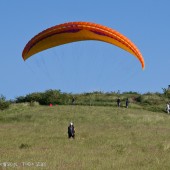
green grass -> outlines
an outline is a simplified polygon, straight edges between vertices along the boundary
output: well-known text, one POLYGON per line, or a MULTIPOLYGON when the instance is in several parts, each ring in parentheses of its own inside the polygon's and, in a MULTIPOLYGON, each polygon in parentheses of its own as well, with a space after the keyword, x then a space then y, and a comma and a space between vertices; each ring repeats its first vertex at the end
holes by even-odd
POLYGON ((17 165, 19 166, 10 169, 45 169, 49 170, 53 169, 66 170, 70 169, 77 170, 96 170, 109 170, 118 169, 134 170, 138 169, 145 170, 149 170, 170 169, 170 116, 161 112, 153 112, 141 109, 142 108, 122 108, 98 106, 55 106, 51 107, 45 106, 36 106, 32 107, 25 104, 18 104, 16 105, 11 105, 8 110, 0 111, 0 170, 6 167, 1 163, 8 162, 8 166, 17 165), (74 122, 76 131, 76 140, 69 140, 67 137, 67 126, 71 120, 74 122), (41 165, 42 162, 42 166, 36 167, 37 165, 41 165))

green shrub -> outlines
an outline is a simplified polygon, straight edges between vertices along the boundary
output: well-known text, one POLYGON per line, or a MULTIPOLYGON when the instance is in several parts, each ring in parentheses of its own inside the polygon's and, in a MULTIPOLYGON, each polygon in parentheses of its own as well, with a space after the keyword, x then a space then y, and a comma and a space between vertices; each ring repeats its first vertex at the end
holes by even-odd
POLYGON ((164 96, 170 99, 170 90, 165 88, 162 88, 164 96))
POLYGON ((39 102, 39 103, 43 105, 56 104, 60 104, 58 105, 65 104, 69 104, 70 99, 70 95, 65 93, 61 93, 61 91, 59 90, 48 90, 44 93, 43 93, 39 102))
POLYGON ((2 95, 0 97, 0 110, 4 110, 8 108, 9 108, 10 102, 6 101, 5 97, 2 95))
POLYGON ((144 101, 144 97, 141 95, 135 98, 136 102, 138 102, 142 103, 144 101))
POLYGON ((18 103, 22 103, 26 102, 26 98, 23 96, 19 96, 18 98, 17 96, 15 102, 18 103))

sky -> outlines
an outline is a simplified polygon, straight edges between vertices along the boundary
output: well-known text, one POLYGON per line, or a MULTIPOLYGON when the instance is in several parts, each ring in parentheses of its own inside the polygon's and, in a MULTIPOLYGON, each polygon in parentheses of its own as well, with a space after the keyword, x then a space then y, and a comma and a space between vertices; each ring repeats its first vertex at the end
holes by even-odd
POLYGON ((14 99, 17 97, 26 95, 35 92, 43 92, 50 89, 55 89, 70 93, 80 93, 96 91, 109 92, 115 92, 120 91, 120 93, 132 91, 140 93, 155 92, 163 92, 161 88, 167 88, 170 83, 169 73, 170 63, 170 12, 169 8, 170 4, 170 0, 144 0, 140 1, 132 0, 98 0, 100 1, 88 0, 85 1, 77 0, 72 1, 68 0, 56 1, 58 0, 31 0, 27 1, 21 0, 0 0, 0 69, 1 76, 0 81, 0 94, 4 96, 8 99, 14 99), (30 39, 40 32, 50 27, 63 23, 72 21, 84 21, 96 23, 109 27, 121 33, 127 37, 138 47, 144 58, 145 62, 145 69, 142 70, 140 63, 136 58, 127 52, 119 48, 107 43, 96 41, 87 41, 71 43, 46 50, 35 55, 25 61, 22 58, 22 51, 30 39))

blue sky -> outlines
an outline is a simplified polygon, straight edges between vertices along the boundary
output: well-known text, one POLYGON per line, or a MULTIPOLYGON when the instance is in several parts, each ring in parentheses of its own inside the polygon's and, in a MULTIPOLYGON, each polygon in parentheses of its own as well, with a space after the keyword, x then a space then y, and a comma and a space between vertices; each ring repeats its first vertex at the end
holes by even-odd
POLYGON ((169 75, 170 59, 170 45, 169 41, 170 37, 170 12, 169 8, 170 4, 170 0, 144 0, 140 1, 132 0, 114 0, 96 1, 88 0, 84 1, 78 0, 71 1, 67 0, 58 1, 54 0, 31 0, 27 1, 19 0, 12 1, 8 0, 0 0, 0 20, 1 24, 0 39, 0 70, 1 74, 0 85, 0 94, 2 94, 8 99, 13 99, 19 96, 23 96, 33 92, 42 92, 49 89, 59 89, 63 92, 77 93, 95 91, 101 91, 108 92, 121 90, 119 92, 134 91, 142 93, 151 92, 162 92, 162 88, 166 88, 170 83, 169 75), (71 21, 86 21, 93 22, 107 26, 116 30, 126 36, 134 42, 140 50, 145 60, 146 66, 144 72, 139 62, 134 56, 112 45, 106 43, 95 41, 88 41, 72 43, 47 50, 37 54, 24 62, 22 58, 22 51, 27 42, 34 36, 41 31, 52 26, 71 21))

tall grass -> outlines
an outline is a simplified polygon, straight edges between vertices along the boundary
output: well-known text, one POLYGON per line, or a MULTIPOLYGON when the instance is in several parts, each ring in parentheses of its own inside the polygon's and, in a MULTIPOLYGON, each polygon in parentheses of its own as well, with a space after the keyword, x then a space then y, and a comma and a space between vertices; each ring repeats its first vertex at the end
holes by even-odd
POLYGON ((4 111, 0 111, 0 169, 5 168, 2 163, 6 162, 15 164, 19 166, 12 169, 38 169, 37 165, 39 164, 41 169, 59 169, 63 170, 70 169, 79 169, 85 170, 94 169, 101 170, 105 169, 109 170, 116 169, 125 169, 129 170, 134 169, 146 169, 150 170, 155 169, 170 169, 170 132, 170 117, 164 113, 156 112, 152 112, 140 109, 131 109, 111 107, 95 106, 55 106, 51 107, 43 106, 36 106, 32 107, 28 105, 18 105, 12 105, 9 110, 4 111), (67 138, 67 127, 70 121, 74 121, 76 132, 76 136, 75 140, 67 138))

